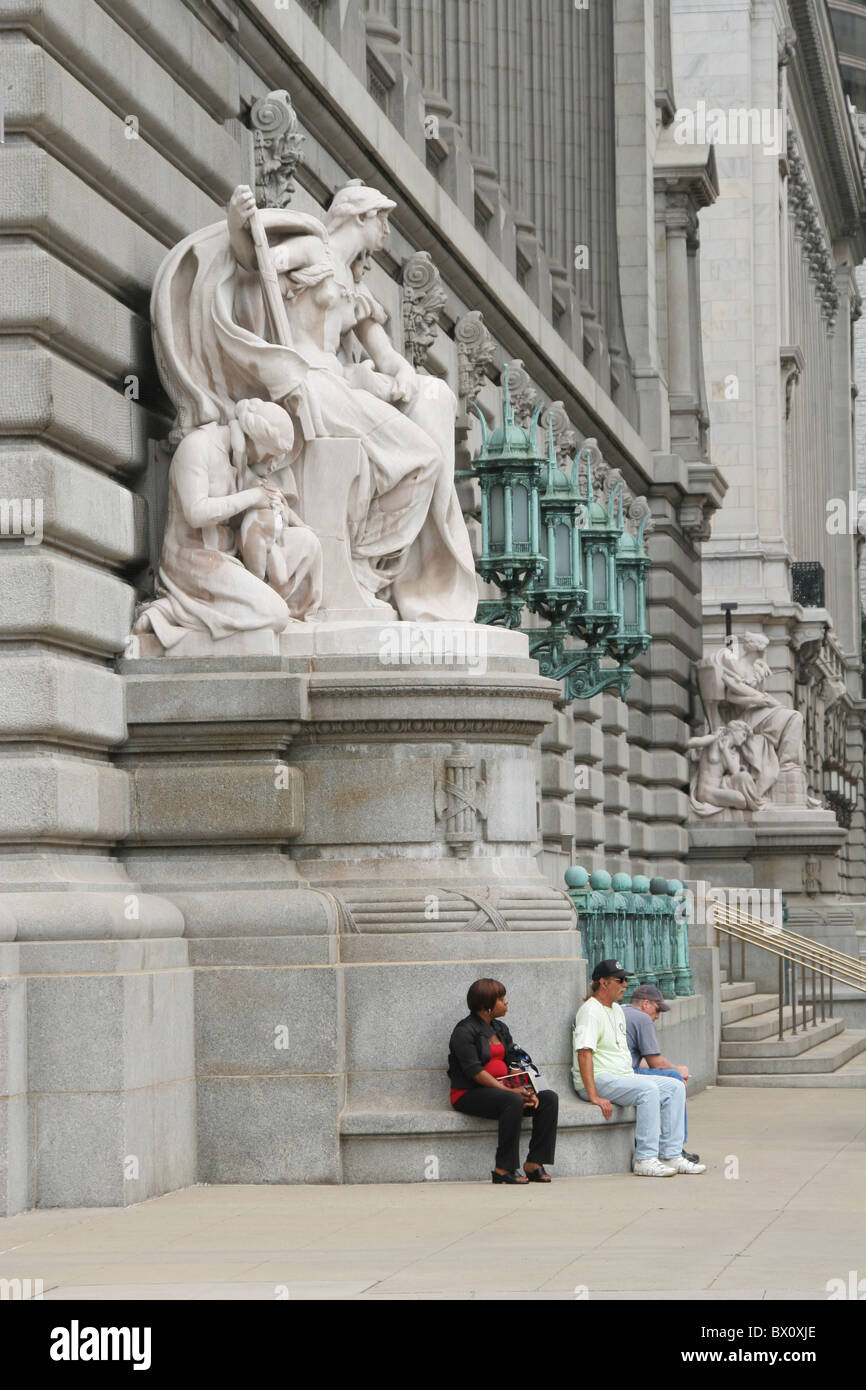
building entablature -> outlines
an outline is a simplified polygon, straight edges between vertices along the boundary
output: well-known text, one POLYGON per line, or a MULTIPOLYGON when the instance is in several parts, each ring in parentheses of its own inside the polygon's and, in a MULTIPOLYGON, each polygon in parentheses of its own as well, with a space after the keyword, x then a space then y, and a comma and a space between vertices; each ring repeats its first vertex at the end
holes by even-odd
POLYGON ((851 237, 856 263, 866 259, 866 197, 857 135, 843 88, 829 12, 822 0, 787 0, 795 38, 788 63, 789 119, 796 129, 807 158, 809 172, 831 241, 851 237))

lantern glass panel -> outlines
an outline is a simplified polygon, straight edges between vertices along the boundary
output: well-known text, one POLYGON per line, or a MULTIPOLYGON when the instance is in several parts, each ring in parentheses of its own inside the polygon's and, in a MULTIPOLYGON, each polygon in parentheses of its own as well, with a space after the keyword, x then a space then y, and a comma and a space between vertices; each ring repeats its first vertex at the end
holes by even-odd
POLYGON ((592 556, 592 571, 594 607, 599 608, 607 606, 607 557, 601 550, 595 550, 592 556))
POLYGON ((626 628, 637 628, 637 585, 635 579, 627 576, 623 585, 623 620, 626 628))
POLYGON ((570 529, 566 523, 560 521, 555 528, 555 570, 557 580, 569 581, 571 577, 571 546, 570 529))
POLYGON ((526 486, 517 482, 512 488, 512 506, 513 510, 512 531, 513 541, 515 546, 528 544, 530 538, 529 529, 529 495, 526 486))
POLYGON ((500 550, 504 549, 505 529, 505 515, 504 488, 502 484, 494 484, 490 490, 490 550, 500 550))

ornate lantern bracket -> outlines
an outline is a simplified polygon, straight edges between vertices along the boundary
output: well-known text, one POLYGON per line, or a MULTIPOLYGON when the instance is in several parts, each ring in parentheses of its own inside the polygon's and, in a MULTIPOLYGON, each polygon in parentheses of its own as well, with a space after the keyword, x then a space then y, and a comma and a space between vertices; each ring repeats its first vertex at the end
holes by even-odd
POLYGON ((604 463, 595 440, 586 440, 570 464, 557 447, 552 413, 548 412, 547 456, 542 454, 537 442, 538 406, 526 431, 514 422, 507 367, 505 371, 503 424, 491 433, 479 409, 483 444, 470 473, 481 482, 482 551, 475 564, 483 578, 502 589, 502 598, 480 600, 476 621, 513 628, 519 627, 523 607, 547 621, 546 627, 526 629, 531 655, 538 660, 542 674, 563 683, 565 703, 614 687, 624 699, 633 673, 630 660, 647 649, 650 637, 646 630, 646 572, 650 561, 644 548, 645 511, 633 534, 624 520, 624 482, 604 463), (606 483, 599 493, 593 474, 595 457, 595 475, 606 483), (587 643, 581 650, 572 645, 575 637, 587 643), (602 665, 605 658, 616 663, 615 670, 602 665))

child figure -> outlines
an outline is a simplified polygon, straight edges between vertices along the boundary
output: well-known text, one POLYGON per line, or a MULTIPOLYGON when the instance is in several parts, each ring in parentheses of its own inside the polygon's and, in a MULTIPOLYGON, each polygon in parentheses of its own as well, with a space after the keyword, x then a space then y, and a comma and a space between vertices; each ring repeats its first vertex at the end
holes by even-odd
POLYGON ((244 488, 263 487, 270 498, 267 506, 253 507, 244 512, 238 528, 238 548, 245 567, 253 574, 269 584, 287 603, 292 619, 303 619, 320 605, 322 594, 322 552, 318 539, 288 503, 298 497, 289 458, 294 440, 294 430, 287 412, 274 403, 252 399, 238 402, 236 421, 232 421, 233 457, 244 459, 243 476, 239 481, 244 488), (250 447, 250 440, 262 440, 267 435, 268 447, 250 447))

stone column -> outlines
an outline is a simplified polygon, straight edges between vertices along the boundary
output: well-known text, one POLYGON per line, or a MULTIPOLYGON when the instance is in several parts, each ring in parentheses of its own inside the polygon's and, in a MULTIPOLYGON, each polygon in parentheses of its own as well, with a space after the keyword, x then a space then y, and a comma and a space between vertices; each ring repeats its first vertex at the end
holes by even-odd
POLYGON ((399 13, 397 0, 365 0, 365 22, 368 48, 367 73, 368 89, 413 150, 422 158, 426 157, 425 135, 419 73, 409 59, 397 24, 399 13))
MULTIPOLYGON (((691 399, 692 363, 690 284, 687 242, 693 218, 684 194, 669 200, 665 218, 667 285, 668 298, 667 309, 669 387, 671 398, 691 399)), ((672 411, 676 406, 672 400, 672 411)))
POLYGON ((421 76, 425 92, 443 95, 443 0, 396 0, 393 7, 394 23, 401 29, 405 44, 421 76))
POLYGON ((527 86, 529 121, 526 135, 529 152, 529 209, 536 228, 549 259, 556 260, 561 254, 558 232, 560 216, 559 190, 555 188, 555 134, 554 109, 561 99, 561 95, 550 79, 551 72, 555 71, 553 12, 556 7, 555 0, 537 0, 532 9, 528 30, 529 46, 524 58, 527 86))
POLYGON ((444 35, 443 80, 444 92, 460 123, 475 161, 486 171, 494 173, 490 163, 488 117, 487 72, 485 44, 486 38, 486 17, 489 0, 444 0, 444 35))
POLYGON ((497 169, 500 182, 514 210, 525 214, 528 206, 527 133, 528 117, 522 71, 525 60, 522 0, 497 0, 496 5, 488 7, 485 40, 489 57, 489 121, 492 161, 497 169))

